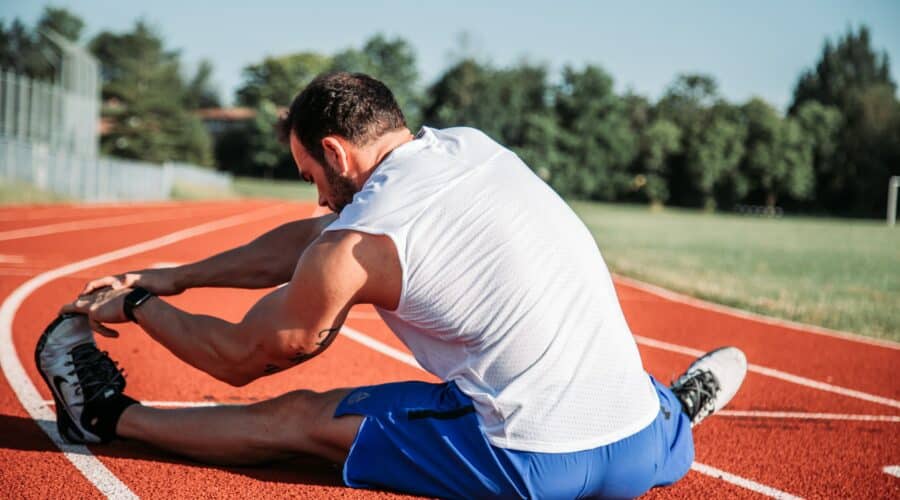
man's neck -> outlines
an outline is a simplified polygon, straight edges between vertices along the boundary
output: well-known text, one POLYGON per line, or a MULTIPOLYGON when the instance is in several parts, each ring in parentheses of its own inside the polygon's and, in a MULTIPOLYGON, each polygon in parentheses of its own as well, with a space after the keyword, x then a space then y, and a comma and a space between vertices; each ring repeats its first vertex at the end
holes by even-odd
POLYGON ((360 187, 365 183, 384 158, 396 148, 413 140, 415 136, 406 128, 396 130, 386 133, 365 147, 364 150, 359 152, 360 156, 360 163, 367 166, 365 171, 361 172, 359 183, 360 187))

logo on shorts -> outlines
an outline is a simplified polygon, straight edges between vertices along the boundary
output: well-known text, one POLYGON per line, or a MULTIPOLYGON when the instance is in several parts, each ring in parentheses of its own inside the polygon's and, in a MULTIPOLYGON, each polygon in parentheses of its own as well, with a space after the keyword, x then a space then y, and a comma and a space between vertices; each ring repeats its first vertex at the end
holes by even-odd
POLYGON ((671 412, 666 409, 666 408, 661 406, 660 409, 664 415, 665 420, 669 420, 671 416, 671 412))
POLYGON ((355 404, 368 398, 371 395, 367 392, 357 392, 348 398, 347 403, 351 405, 355 404))

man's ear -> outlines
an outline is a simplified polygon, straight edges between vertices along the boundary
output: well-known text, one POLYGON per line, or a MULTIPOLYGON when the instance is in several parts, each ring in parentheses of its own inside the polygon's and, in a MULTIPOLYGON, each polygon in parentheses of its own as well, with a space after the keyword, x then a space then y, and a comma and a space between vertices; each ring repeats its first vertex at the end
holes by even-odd
POLYGON ((349 152, 346 146, 345 142, 334 136, 327 136, 322 139, 322 145, 325 157, 340 174, 347 175, 350 165, 350 159, 349 152))

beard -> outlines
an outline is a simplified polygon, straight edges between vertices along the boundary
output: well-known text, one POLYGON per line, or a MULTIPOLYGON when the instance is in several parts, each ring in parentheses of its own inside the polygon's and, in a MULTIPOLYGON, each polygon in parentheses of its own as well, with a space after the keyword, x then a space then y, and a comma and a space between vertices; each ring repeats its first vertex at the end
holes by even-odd
POLYGON ((346 206, 352 202, 354 196, 358 191, 356 185, 349 179, 340 175, 331 166, 326 163, 323 167, 324 174, 333 197, 334 207, 332 207, 335 213, 340 213, 346 206))

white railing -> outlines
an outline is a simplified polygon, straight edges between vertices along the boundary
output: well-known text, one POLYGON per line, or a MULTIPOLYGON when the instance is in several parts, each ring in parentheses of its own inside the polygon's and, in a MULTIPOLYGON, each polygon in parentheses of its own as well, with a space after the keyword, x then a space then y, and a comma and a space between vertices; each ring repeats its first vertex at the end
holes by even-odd
POLYGON ((8 181, 22 182, 72 198, 90 202, 163 200, 170 198, 175 183, 230 190, 232 179, 231 175, 187 164, 169 164, 161 165, 118 159, 80 155, 54 148, 47 144, 0 136, 0 176, 8 181))

